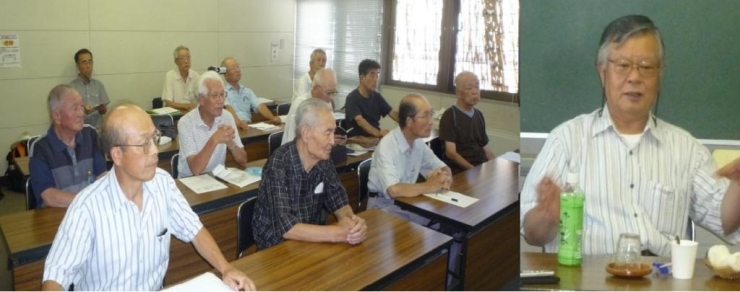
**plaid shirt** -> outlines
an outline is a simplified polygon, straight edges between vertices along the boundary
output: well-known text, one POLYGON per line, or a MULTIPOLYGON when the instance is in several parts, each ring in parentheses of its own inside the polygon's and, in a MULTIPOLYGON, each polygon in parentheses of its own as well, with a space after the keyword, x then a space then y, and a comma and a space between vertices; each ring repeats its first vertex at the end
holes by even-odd
POLYGON ((299 223, 322 225, 326 223, 322 213, 326 210, 332 213, 349 204, 347 194, 338 177, 334 166, 330 159, 319 161, 308 173, 304 169, 295 142, 289 142, 278 149, 270 158, 264 168, 253 217, 252 226, 254 233, 254 238, 259 250, 267 248, 285 241, 283 236, 295 225, 299 223))

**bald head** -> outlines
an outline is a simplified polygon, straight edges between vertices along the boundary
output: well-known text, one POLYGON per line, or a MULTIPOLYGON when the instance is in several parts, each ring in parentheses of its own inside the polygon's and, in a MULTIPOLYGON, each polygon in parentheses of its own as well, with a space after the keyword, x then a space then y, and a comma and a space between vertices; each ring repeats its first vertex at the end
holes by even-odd
POLYGON ((480 82, 478 78, 474 73, 467 71, 463 71, 456 76, 455 81, 455 93, 458 99, 457 104, 460 107, 468 111, 472 110, 472 107, 476 105, 480 100, 480 82))
POLYGON ((402 129, 406 126, 407 122, 407 118, 411 117, 412 118, 417 114, 424 103, 429 104, 425 97, 418 93, 410 93, 403 97, 400 103, 399 110, 399 125, 402 129))
POLYGON ((154 127, 150 117, 143 109, 132 103, 123 103, 115 107, 106 114, 103 120, 101 130, 101 146, 106 154, 110 154, 110 150, 116 145, 121 145, 126 144, 126 136, 140 132, 154 127))

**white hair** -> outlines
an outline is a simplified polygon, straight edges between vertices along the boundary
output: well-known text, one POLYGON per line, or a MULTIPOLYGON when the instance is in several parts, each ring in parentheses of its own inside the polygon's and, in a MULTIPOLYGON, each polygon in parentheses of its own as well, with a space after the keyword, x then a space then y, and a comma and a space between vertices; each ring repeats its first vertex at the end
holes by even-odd
POLYGON ((205 84, 207 80, 217 80, 224 88, 224 83, 220 75, 214 71, 207 71, 201 75, 198 81, 198 96, 200 97, 204 97, 208 95, 209 94, 207 86, 205 84))

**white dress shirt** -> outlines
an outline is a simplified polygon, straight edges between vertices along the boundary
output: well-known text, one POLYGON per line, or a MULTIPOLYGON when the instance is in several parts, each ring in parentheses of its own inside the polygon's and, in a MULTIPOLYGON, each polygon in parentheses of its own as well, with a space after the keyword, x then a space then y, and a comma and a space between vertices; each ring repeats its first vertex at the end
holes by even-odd
POLYGON ((198 88, 197 82, 200 76, 197 72, 191 69, 189 70, 187 79, 184 80, 177 69, 173 69, 166 73, 162 97, 163 101, 168 100, 179 103, 193 103, 197 102, 197 94, 198 88))
MULTIPOLYGON (((723 234, 720 216, 720 205, 728 187, 728 180, 713 176, 716 167, 708 150, 686 131, 653 116, 649 119, 639 143, 630 148, 623 137, 616 131, 606 106, 599 117, 599 110, 579 116, 560 125, 552 131, 527 176, 521 195, 521 209, 520 220, 523 234, 524 215, 536 205, 537 197, 536 190, 538 183, 546 176, 550 176, 559 186, 565 186, 565 178, 568 172, 578 172, 579 182, 585 194, 583 237, 583 254, 613 254, 616 250, 617 241, 621 233, 634 233, 640 235, 643 247, 658 255, 667 256, 671 253, 669 243, 677 234, 687 239, 687 226, 689 217, 719 236, 723 234)), ((558 248, 557 238, 545 246, 547 252, 556 252, 558 248)), ((732 243, 740 242, 740 234, 736 232, 726 238, 732 243)))
POLYGON ((161 289, 168 264, 171 234, 185 242, 191 242, 203 226, 199 219, 176 186, 175 182, 168 173, 158 168, 153 179, 143 184, 142 206, 141 210, 123 194, 116 178, 116 167, 113 167, 108 173, 80 192, 71 203, 57 232, 44 266, 43 281, 52 280, 60 284, 66 290, 70 284, 75 283, 75 290, 152 290, 161 289))
POLYGON ((312 81, 309 74, 310 73, 306 73, 300 77, 295 81, 292 102, 294 102, 297 98, 310 92, 312 88, 312 81))
POLYGON ((283 145, 289 142, 294 140, 295 136, 295 130, 297 126, 295 122, 295 117, 298 108, 302 102, 312 97, 310 92, 298 97, 294 99, 290 106, 290 108, 285 121, 285 126, 283 130, 283 135, 281 145, 283 145))
MULTIPOLYGON (((233 115, 229 112, 223 109, 221 116, 214 119, 214 124, 210 127, 202 120, 199 111, 200 106, 195 109, 190 111, 181 118, 178 122, 178 137, 179 145, 178 178, 193 176, 187 161, 187 157, 198 154, 204 147, 210 138, 218 129, 219 125, 225 124, 231 126, 235 131, 234 141, 238 147, 243 147, 239 133, 235 123, 233 115)), ((227 146, 224 142, 216 146, 207 165, 201 173, 211 172, 217 165, 225 163, 227 146)))

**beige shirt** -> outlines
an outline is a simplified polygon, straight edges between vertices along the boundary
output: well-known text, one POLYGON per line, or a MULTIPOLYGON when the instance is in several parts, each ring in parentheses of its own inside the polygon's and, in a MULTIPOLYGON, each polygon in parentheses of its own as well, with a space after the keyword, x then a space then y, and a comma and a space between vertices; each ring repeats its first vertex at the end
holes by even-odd
POLYGON ((162 97, 163 100, 168 100, 180 103, 195 103, 197 94, 197 82, 200 76, 196 71, 190 69, 186 80, 184 80, 177 69, 173 69, 166 73, 162 97))

